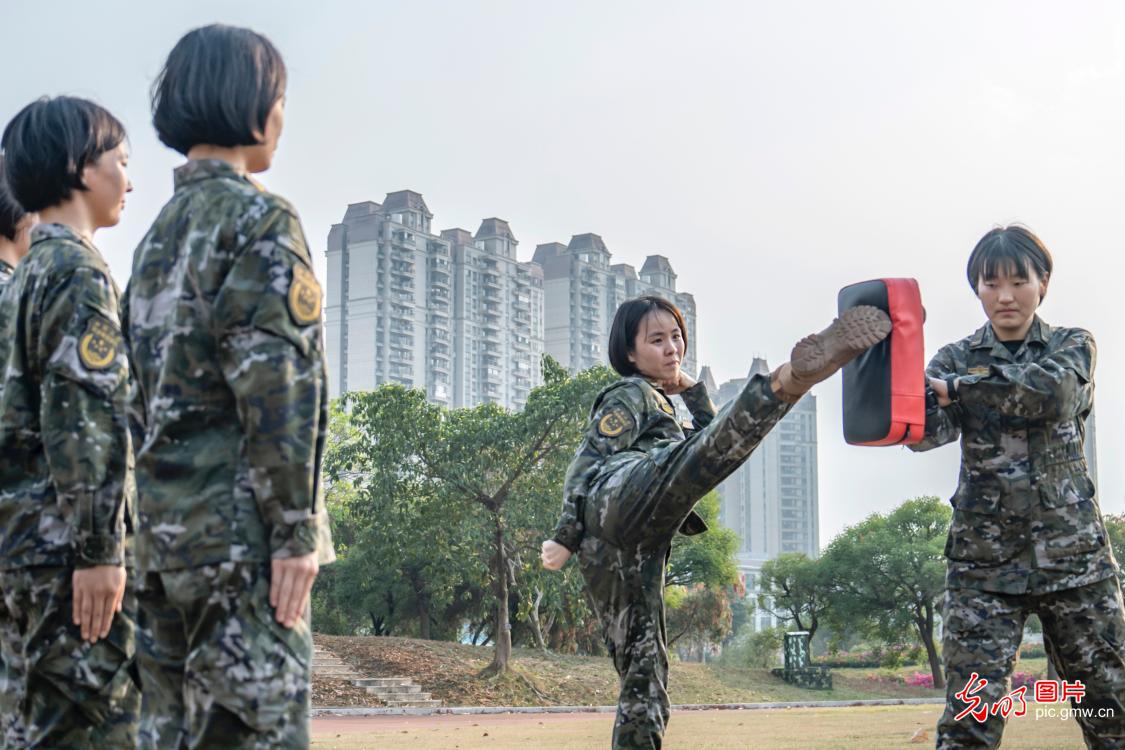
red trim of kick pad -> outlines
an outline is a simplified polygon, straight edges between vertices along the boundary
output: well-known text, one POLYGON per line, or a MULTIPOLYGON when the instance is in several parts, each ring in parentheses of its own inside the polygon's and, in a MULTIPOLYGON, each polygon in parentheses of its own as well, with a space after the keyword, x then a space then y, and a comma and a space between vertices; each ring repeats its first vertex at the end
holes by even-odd
POLYGON ((918 443, 923 439, 925 426, 925 376, 923 326, 923 311, 918 283, 914 278, 882 278, 887 287, 888 305, 893 328, 890 337, 890 350, 892 374, 891 385, 891 427, 885 439, 864 444, 873 446, 918 443))

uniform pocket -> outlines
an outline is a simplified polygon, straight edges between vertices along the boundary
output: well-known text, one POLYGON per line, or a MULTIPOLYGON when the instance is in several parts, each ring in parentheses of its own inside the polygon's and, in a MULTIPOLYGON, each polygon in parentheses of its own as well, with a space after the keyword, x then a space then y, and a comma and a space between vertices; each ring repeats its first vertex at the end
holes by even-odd
POLYGON ((276 733, 297 717, 307 715, 309 688, 309 664, 311 660, 311 638, 307 623, 302 619, 291 629, 286 629, 274 621, 268 602, 269 580, 266 568, 255 572, 253 584, 237 594, 240 600, 223 615, 223 620, 211 623, 212 635, 189 659, 189 701, 205 705, 209 698, 236 716, 243 724, 260 734, 276 733), (191 696, 193 692, 206 695, 191 696))
POLYGON ((1081 554, 1100 550, 1107 545, 1107 536, 1096 504, 1093 500, 1081 499, 1045 511, 1041 520, 1041 536, 1045 540, 1044 553, 1049 560, 1059 560, 1081 554))
POLYGON ((83 713, 92 725, 99 725, 123 714, 135 717, 139 709, 140 695, 134 672, 135 607, 129 606, 130 597, 127 593, 125 612, 115 613, 109 635, 92 644, 81 640, 79 628, 70 621, 71 599, 69 590, 71 570, 61 569, 57 581, 59 594, 44 613, 39 632, 52 634, 51 642, 44 647, 31 643, 29 670, 51 684, 83 713))
POLYGON ((1051 471, 1047 480, 1040 483, 1039 490, 1041 504, 1047 508, 1059 508, 1084 501, 1092 501, 1095 495, 1095 488, 1086 468, 1085 461, 1066 462, 1061 471, 1051 471))
POLYGON ((981 513, 966 511, 958 508, 954 511, 946 546, 946 555, 951 561, 987 564, 995 564, 1012 559, 1019 551, 1019 542, 1012 538, 1013 531, 1000 521, 995 512, 981 513))

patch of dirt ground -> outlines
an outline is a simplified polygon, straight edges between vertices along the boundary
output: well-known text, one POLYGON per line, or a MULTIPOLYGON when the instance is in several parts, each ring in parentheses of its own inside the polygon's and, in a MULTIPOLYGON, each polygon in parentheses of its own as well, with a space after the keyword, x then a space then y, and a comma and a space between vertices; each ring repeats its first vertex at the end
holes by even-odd
MULTIPOLYGON (((484 706, 613 705, 617 701, 618 679, 609 658, 552 654, 530 649, 514 648, 510 673, 500 678, 480 678, 480 674, 492 661, 492 648, 447 642, 388 637, 314 636, 316 644, 329 649, 362 674, 372 677, 406 676, 411 678, 447 706, 484 706)), ((861 670, 833 670, 834 690, 826 691, 795 688, 763 669, 751 669, 674 661, 670 667, 669 692, 673 704, 753 703, 783 701, 821 701, 890 698, 940 697, 943 692, 884 680, 872 680, 861 670)), ((314 699, 313 706, 372 705, 318 702, 314 699)))

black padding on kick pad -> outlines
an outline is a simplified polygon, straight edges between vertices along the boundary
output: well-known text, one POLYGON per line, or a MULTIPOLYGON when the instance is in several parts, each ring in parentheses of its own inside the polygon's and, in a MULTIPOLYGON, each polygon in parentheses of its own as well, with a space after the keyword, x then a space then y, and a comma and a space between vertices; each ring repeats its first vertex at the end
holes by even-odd
MULTIPOLYGON (((848 443, 865 443, 885 439, 891 427, 891 380, 892 374, 890 340, 889 336, 844 367, 842 371, 843 383, 843 432, 848 443)), ((840 313, 860 305, 875 306, 889 313, 887 285, 879 279, 844 287, 838 294, 838 309, 840 313)))

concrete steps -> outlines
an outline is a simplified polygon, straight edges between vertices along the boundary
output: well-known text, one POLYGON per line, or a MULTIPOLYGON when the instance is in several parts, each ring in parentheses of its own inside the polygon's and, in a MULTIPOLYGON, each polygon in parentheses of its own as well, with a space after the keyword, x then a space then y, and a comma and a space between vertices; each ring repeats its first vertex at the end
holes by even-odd
POLYGON ((334 679, 342 679, 365 689, 367 693, 376 696, 389 707, 395 708, 434 707, 441 706, 441 701, 433 698, 429 692, 424 692, 420 686, 407 677, 367 677, 362 675, 330 651, 314 644, 312 667, 313 674, 334 679))

